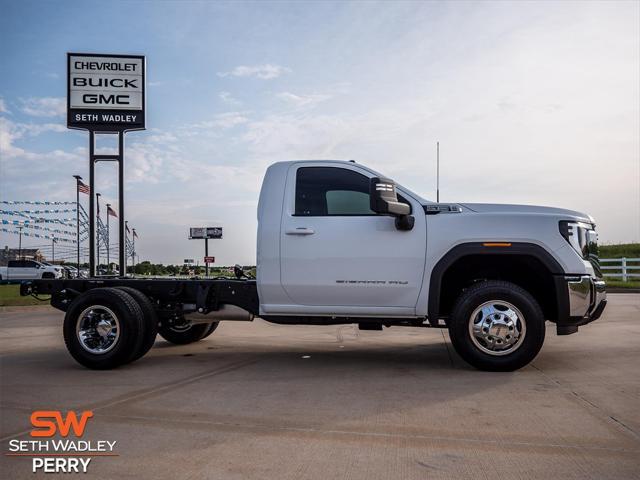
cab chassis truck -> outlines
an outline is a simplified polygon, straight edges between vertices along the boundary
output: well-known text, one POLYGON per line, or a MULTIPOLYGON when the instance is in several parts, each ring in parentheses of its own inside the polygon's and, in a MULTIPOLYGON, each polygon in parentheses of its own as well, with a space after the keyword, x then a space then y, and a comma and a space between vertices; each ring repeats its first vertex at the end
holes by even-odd
POLYGON ((606 305, 605 284, 598 264, 597 239, 594 220, 586 214, 557 208, 515 205, 432 203, 359 163, 342 161, 294 161, 274 163, 266 171, 258 204, 257 279, 246 278, 239 270, 235 278, 187 279, 92 278, 86 279, 39 279, 21 284, 21 295, 51 295, 51 306, 66 312, 63 329, 65 343, 74 360, 91 369, 111 369, 139 359, 153 346, 157 334, 175 344, 189 344, 211 335, 221 321, 250 321, 255 317, 279 324, 331 325, 356 323, 360 329, 375 330, 396 326, 447 328, 454 348, 465 361, 481 370, 512 371, 527 365, 540 352, 545 336, 546 320, 555 324, 557 335, 575 334, 579 327, 599 318, 606 305))

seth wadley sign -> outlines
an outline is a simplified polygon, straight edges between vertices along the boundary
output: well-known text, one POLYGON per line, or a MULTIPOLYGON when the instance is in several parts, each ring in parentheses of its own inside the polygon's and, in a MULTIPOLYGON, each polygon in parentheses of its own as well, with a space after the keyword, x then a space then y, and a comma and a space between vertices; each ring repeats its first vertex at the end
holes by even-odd
POLYGON ((145 56, 84 54, 68 53, 68 127, 104 131, 116 131, 145 129, 145 56))

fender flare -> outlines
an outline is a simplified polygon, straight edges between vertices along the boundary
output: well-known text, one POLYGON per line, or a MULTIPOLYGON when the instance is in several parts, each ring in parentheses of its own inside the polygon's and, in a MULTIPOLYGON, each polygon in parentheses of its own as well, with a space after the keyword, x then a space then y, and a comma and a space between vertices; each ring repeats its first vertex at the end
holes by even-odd
POLYGON ((460 244, 452 248, 444 255, 440 259, 432 270, 430 277, 428 308, 428 317, 430 325, 436 325, 439 317, 441 289, 441 285, 443 277, 447 270, 458 260, 466 256, 473 255, 514 255, 529 256, 534 258, 541 262, 549 271, 553 275, 564 275, 564 271, 559 263, 547 250, 540 246, 535 244, 524 242, 512 242, 507 246, 503 247, 487 246, 481 242, 472 242, 460 244))

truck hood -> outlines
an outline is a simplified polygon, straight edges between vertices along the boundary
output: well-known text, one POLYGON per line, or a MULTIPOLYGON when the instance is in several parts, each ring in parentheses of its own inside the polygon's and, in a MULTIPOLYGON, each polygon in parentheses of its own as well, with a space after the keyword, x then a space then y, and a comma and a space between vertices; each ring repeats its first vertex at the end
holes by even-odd
POLYGON ((551 215, 565 217, 589 223, 594 223, 593 218, 586 214, 581 212, 571 210, 552 207, 528 205, 506 204, 463 203, 460 206, 477 213, 489 213, 493 214, 497 213, 522 214, 532 214, 551 215))

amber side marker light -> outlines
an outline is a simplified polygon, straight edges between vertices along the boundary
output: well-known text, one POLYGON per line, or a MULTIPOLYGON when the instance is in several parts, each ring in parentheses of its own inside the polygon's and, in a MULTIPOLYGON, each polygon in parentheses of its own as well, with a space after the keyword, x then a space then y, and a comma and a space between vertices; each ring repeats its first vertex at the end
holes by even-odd
POLYGON ((513 244, 510 243, 502 242, 492 242, 488 243, 483 243, 483 246, 488 247, 509 247, 513 244))

